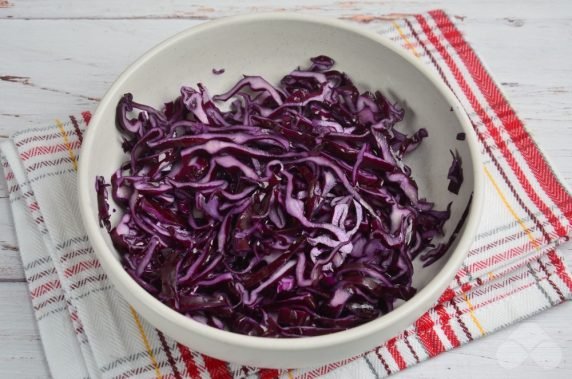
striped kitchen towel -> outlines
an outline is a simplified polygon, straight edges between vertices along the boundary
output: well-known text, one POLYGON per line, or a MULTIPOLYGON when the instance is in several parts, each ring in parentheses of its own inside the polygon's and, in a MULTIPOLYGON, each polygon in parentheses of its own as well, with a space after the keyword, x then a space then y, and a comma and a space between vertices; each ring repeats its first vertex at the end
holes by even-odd
POLYGON ((569 299, 572 292, 572 278, 555 247, 569 238, 572 218, 572 198, 552 170, 530 135, 489 74, 450 18, 442 10, 386 22, 380 31, 433 69, 453 91, 469 115, 479 139, 486 182, 486 206, 478 235, 459 273, 437 303, 414 324, 394 338, 364 355, 314 369, 270 370, 228 364, 193 351, 169 338, 143 320, 114 290, 91 249, 80 221, 76 193, 76 173, 83 133, 89 122, 89 112, 64 120, 56 120, 53 126, 19 132, 1 146, 2 162, 8 186, 16 231, 32 302, 51 372, 55 378, 150 378, 155 377, 248 378, 383 377, 497 330, 569 299))

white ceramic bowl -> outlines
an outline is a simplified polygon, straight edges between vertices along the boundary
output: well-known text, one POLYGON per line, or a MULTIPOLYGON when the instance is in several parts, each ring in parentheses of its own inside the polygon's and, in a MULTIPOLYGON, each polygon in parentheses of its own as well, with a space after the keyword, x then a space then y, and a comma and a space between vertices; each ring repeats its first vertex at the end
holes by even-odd
POLYGON ((477 145, 471 125, 455 97, 437 76, 419 61, 387 39, 341 21, 289 14, 260 14, 228 18, 206 23, 178 34, 155 47, 130 66, 116 81, 102 100, 92 120, 82 147, 79 174, 79 198, 83 220, 91 242, 103 268, 119 292, 150 323, 176 340, 200 352, 223 360, 262 367, 284 368, 313 366, 347 358, 371 349, 397 334, 414 321, 434 303, 454 277, 474 238, 482 206, 482 176, 477 145), (96 175, 110 176, 124 159, 114 121, 116 103, 125 92, 133 93, 136 101, 158 107, 177 96, 181 85, 194 85, 198 82, 205 83, 211 94, 224 92, 244 74, 261 75, 273 82, 297 66, 308 64, 308 59, 319 54, 329 55, 337 61, 336 68, 349 74, 361 90, 378 89, 406 107, 405 123, 400 128, 409 132, 425 126, 430 135, 408 159, 420 189, 420 194, 436 202, 441 209, 453 200, 452 215, 445 228, 448 237, 458 222, 472 193, 473 197, 470 213, 461 232, 445 257, 430 267, 422 269, 417 262, 413 284, 420 290, 413 298, 380 318, 349 330, 324 336, 289 339, 251 337, 219 330, 204 325, 182 315, 162 304, 137 284, 123 269, 106 231, 99 228, 94 183, 96 175), (464 183, 458 196, 448 193, 446 175, 451 162, 450 149, 458 149, 463 161, 464 183), (223 67, 227 72, 215 77, 210 70, 223 67), (456 141, 458 131, 466 134, 466 141, 456 141))

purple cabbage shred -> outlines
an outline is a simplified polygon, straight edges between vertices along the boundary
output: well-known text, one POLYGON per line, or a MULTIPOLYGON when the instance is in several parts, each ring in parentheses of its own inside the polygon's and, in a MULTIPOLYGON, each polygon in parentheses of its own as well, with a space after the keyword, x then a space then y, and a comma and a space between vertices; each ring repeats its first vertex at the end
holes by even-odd
POLYGON ((447 177, 449 180, 448 191, 452 193, 457 195, 464 180, 462 168, 462 163, 461 158, 458 152, 456 150, 455 152, 451 151, 452 159, 453 157, 452 163, 449 169, 447 177))

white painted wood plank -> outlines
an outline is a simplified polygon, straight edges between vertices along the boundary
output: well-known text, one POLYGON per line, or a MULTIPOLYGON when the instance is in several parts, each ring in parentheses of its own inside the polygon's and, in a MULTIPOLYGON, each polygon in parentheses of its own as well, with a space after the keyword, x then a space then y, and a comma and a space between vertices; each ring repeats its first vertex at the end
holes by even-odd
POLYGON ((45 125, 57 117, 62 117, 88 109, 93 110, 107 89, 124 68, 151 47, 173 34, 203 21, 176 20, 172 21, 86 21, 82 20, 32 21, 15 20, 0 22, 0 45, 2 49, 0 56, 0 135, 6 136, 19 129, 36 125, 45 125))
POLYGON ((16 238, 10 211, 8 199, 4 198, 0 198, 0 287, 2 282, 11 281, 24 281, 24 274, 21 261, 18 250, 16 238))
POLYGON ((93 1, 59 0, 53 1, 10 0, 3 2, 12 5, 1 8, 0 18, 26 18, 30 19, 61 18, 108 19, 127 18, 135 19, 148 18, 172 18, 207 19, 244 13, 276 11, 289 11, 338 16, 365 21, 375 20, 380 15, 390 13, 408 13, 425 11, 430 9, 445 8, 453 13, 473 17, 548 18, 571 15, 571 3, 566 0, 551 0, 548 7, 544 0, 535 0, 519 1, 517 7, 513 0, 435 0, 427 2, 421 0, 381 1, 368 1, 294 0, 282 1, 250 0, 243 1, 227 0, 210 1, 206 0, 173 0, 169 1, 141 0, 134 2, 107 0, 93 1))
POLYGON ((0 378, 41 378, 50 377, 45 359, 28 295, 26 283, 0 283, 0 378))

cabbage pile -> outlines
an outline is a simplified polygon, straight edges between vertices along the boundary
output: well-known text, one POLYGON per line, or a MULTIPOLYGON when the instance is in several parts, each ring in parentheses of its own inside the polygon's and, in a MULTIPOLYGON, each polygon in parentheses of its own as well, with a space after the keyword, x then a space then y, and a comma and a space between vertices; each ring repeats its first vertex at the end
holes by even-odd
MULTIPOLYGON (((360 325, 392 310, 397 300, 406 300, 414 296, 412 260, 418 258, 428 266, 445 254, 446 244, 432 244, 434 237, 443 235, 443 227, 450 215, 449 208, 437 211, 432 203, 419 197, 412 171, 402 160, 429 135, 424 128, 409 136, 394 128, 403 119, 405 111, 378 92, 360 92, 346 74, 333 69, 334 61, 325 55, 312 58, 310 67, 289 72, 276 87, 259 76, 245 76, 227 92, 211 97, 204 85, 181 88, 180 96, 160 110, 135 102, 131 94, 123 95, 116 108, 116 124, 124 138, 122 147, 130 157, 112 176, 108 185, 102 176, 96 179, 101 227, 106 227, 128 273, 152 295, 179 312, 214 327, 246 335, 280 337, 314 336, 335 332, 360 325), (109 220, 108 191, 123 216, 113 228, 109 220)), ((454 178, 459 175, 460 161, 457 167, 448 174, 454 178)))

